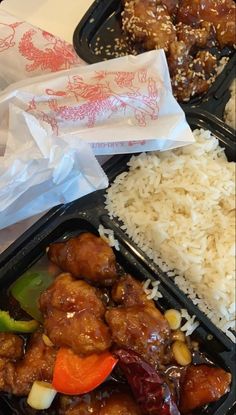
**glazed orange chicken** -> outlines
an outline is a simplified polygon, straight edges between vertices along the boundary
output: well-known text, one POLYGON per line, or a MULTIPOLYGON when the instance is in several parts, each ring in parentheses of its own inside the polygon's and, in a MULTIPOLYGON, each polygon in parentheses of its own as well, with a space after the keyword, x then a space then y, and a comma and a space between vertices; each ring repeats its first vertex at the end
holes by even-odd
POLYGON ((109 381, 98 388, 94 390, 89 394, 80 396, 62 396, 59 405, 59 412, 60 412, 66 415, 88 415, 92 414, 99 415, 142 415, 139 407, 133 397, 128 385, 123 384, 113 381, 109 381))
POLYGON ((0 332, 0 392, 5 392, 20 396, 29 396, 27 401, 33 408, 32 403, 39 392, 33 392, 33 388, 49 387, 59 395, 53 405, 52 414, 65 415, 168 415, 190 414, 193 410, 218 399, 230 390, 231 374, 210 364, 192 364, 193 349, 191 339, 171 327, 169 321, 156 306, 153 300, 148 299, 141 283, 131 275, 125 273, 117 263, 112 249, 100 238, 87 232, 69 240, 59 243, 51 244, 47 252, 50 259, 62 268, 64 272, 55 277, 53 282, 40 293, 39 300, 36 304, 42 314, 41 324, 34 333, 23 338, 13 333, 0 332), (177 334, 181 335, 180 346, 190 358, 185 362, 178 359, 174 349, 177 334))
POLYGON ((20 358, 23 354, 23 339, 16 335, 9 333, 0 332, 0 359, 16 359, 20 358))
MULTIPOLYGON (((13 357, 11 352, 9 349, 9 356, 5 355, 4 359, 0 359, 0 390, 17 395, 23 396, 28 394, 32 385, 35 380, 52 381, 53 370, 56 354, 56 349, 46 346, 42 338, 42 333, 38 332, 33 334, 27 346, 25 354, 20 355, 19 350, 19 346, 17 344, 18 354, 13 357)), ((18 336, 8 333, 11 338, 11 342, 16 344, 23 341, 18 336)), ((9 343, 9 338, 7 340, 9 343)))
POLYGON ((227 392, 228 385, 231 380, 230 374, 219 368, 207 366, 208 365, 198 365, 196 366, 189 366, 182 379, 182 385, 180 407, 181 413, 186 414, 195 409, 204 405, 209 402, 214 401, 218 399, 227 392))
POLYGON ((134 351, 144 358, 144 360, 150 363, 156 367, 160 366, 167 357, 167 351, 170 341, 170 329, 167 321, 156 307, 153 301, 147 299, 141 284, 130 276, 128 275, 121 278, 112 289, 112 299, 122 306, 111 308, 106 312, 106 320, 111 330, 112 335, 112 339, 118 346, 127 348, 134 351))
POLYGON ((70 346, 76 353, 83 354, 89 354, 103 351, 109 348, 111 344, 111 340, 109 330, 103 319, 105 312, 105 308, 100 298, 96 289, 84 281, 80 280, 76 280, 69 274, 61 274, 50 288, 43 293, 40 299, 40 308, 44 316, 44 324, 45 332, 53 343, 59 346, 70 346))
POLYGON ((226 46, 232 48, 236 46, 236 8, 234 0, 180 0, 176 1, 158 0, 123 0, 122 24, 123 30, 129 35, 134 43, 139 45, 146 50, 158 49, 163 48, 166 52, 172 83, 173 93, 179 101, 187 101, 192 97, 205 93, 214 80, 218 63, 216 57, 211 54, 211 47, 216 48, 220 51, 226 46))
POLYGON ((115 391, 108 396, 103 399, 99 399, 95 396, 93 399, 84 401, 71 406, 65 413, 65 415, 87 415, 91 414, 102 415, 142 415, 140 410, 138 406, 135 402, 133 398, 130 394, 123 392, 119 392, 115 391))
POLYGON ((117 274, 115 256, 111 248, 100 238, 90 233, 84 233, 76 237, 72 238, 65 242, 57 243, 51 245, 48 250, 48 255, 49 259, 63 270, 71 273, 74 277, 81 278, 86 278, 87 280, 107 286, 111 285, 117 279, 117 274))

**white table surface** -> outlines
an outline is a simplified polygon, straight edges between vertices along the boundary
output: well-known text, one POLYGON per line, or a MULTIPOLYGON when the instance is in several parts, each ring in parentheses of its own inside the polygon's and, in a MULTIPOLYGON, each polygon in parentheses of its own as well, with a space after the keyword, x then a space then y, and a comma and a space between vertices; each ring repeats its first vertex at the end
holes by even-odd
POLYGON ((72 42, 72 38, 75 28, 87 10, 93 2, 93 0, 16 0, 4 0, 0 5, 2 9, 18 17, 27 21, 33 25, 37 26, 51 33, 60 37, 68 42, 72 42))
MULTIPOLYGON (((72 43, 72 38, 75 28, 87 10, 93 2, 93 0, 68 0, 64 1, 60 0, 5 0, 0 4, 0 8, 22 19, 51 33, 56 35, 69 42, 72 43)), ((0 253, 5 249, 18 237, 38 219, 42 215, 40 215, 35 218, 31 218, 5 229, 0 230, 0 253)))

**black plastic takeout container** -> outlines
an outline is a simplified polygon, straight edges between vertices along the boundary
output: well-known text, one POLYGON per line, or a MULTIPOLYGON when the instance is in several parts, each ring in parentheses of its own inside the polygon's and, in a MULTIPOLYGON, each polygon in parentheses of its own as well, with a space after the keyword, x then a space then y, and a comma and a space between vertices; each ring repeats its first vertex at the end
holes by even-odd
MULTIPOLYGON (((118 222, 109 218, 104 206, 104 197, 105 191, 98 191, 93 193, 67 205, 63 205, 53 209, 41 219, 0 256, 0 291, 4 290, 24 272, 34 264, 45 254, 45 250, 49 243, 75 235, 85 231, 90 231, 97 233, 100 224, 114 231, 115 238, 119 241, 121 251, 115 251, 119 263, 125 270, 141 280, 149 278, 160 280, 160 290, 163 296, 158 302, 158 307, 163 311, 169 308, 186 308, 191 315, 195 314, 200 325, 194 333, 195 337, 200 341, 201 349, 212 362, 230 372, 233 377, 230 393, 214 403, 194 413, 198 415, 232 415, 236 413, 236 378, 234 373, 236 361, 235 346, 227 336, 216 328, 213 324, 171 280, 151 261, 145 255, 121 230, 118 222)), ((226 129, 222 123, 208 118, 208 114, 204 112, 193 111, 186 116, 192 128, 201 128, 210 129, 219 140, 221 145, 226 149, 226 153, 229 160, 235 160, 236 152, 236 144, 232 141, 233 136, 232 132, 226 129)), ((47 411, 35 411, 25 406, 25 400, 4 394, 0 394, 0 415, 31 415, 35 414, 42 415, 56 415, 56 411, 52 409, 47 411)), ((118 174, 127 169, 127 165, 130 155, 114 156, 107 162, 104 167, 111 183, 118 174)))
MULTIPOLYGON (((87 63, 96 63, 105 60, 110 59, 115 56, 112 52, 117 52, 117 56, 132 53, 133 46, 130 51, 127 45, 126 36, 122 31, 121 24, 122 0, 96 0, 91 6, 74 31, 73 42, 74 47, 78 55, 87 63), (117 39, 121 40, 123 47, 118 49, 117 45, 117 39)), ((199 97, 194 97, 187 103, 182 105, 184 110, 191 109, 196 107, 205 110, 214 115, 223 121, 225 107, 230 97, 229 87, 236 75, 235 69, 236 65, 236 53, 229 49, 225 48, 220 55, 230 58, 223 71, 216 78, 216 80, 206 93, 199 97)), ((145 52, 143 50, 136 48, 137 53, 145 52)), ((234 130, 229 127, 233 133, 234 130)))

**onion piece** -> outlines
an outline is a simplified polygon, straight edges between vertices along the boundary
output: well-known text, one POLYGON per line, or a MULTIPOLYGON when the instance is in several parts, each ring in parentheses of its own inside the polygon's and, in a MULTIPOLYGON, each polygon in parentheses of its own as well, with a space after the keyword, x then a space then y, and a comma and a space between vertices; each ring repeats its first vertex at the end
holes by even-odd
POLYGON ((33 384, 29 394, 27 400, 28 405, 34 409, 39 410, 43 410, 48 409, 51 405, 57 393, 58 392, 54 389, 50 383, 39 381, 35 381, 33 384))

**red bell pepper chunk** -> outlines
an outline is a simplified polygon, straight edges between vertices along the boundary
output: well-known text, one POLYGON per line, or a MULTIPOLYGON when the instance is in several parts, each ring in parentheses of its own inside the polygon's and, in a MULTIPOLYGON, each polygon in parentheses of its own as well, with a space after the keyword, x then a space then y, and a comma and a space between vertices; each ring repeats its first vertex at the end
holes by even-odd
POLYGON ((59 392, 71 395, 78 395, 86 393, 96 388, 106 379, 113 369, 118 360, 108 351, 98 354, 93 354, 85 357, 81 357, 73 352, 71 349, 65 348, 60 348, 57 354, 54 370, 52 386, 59 392))

